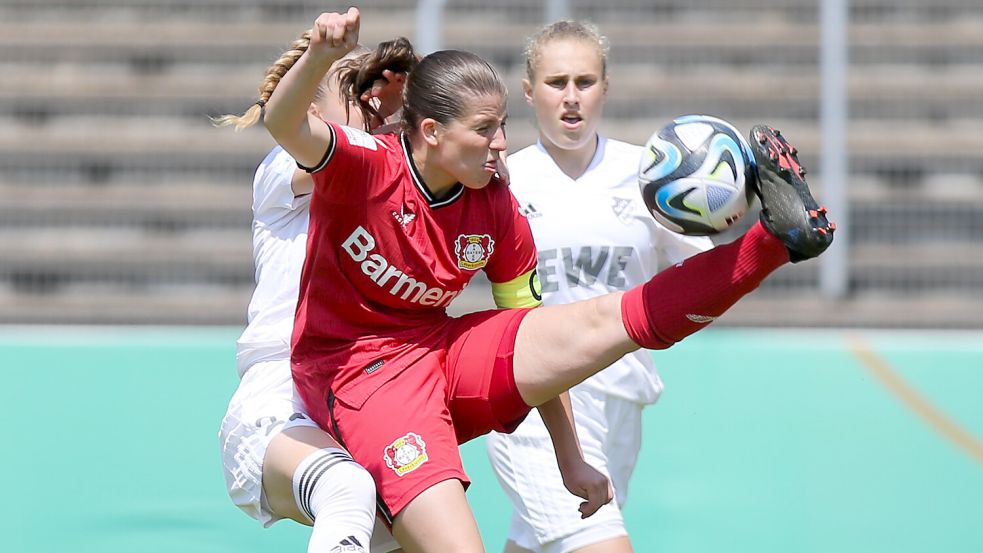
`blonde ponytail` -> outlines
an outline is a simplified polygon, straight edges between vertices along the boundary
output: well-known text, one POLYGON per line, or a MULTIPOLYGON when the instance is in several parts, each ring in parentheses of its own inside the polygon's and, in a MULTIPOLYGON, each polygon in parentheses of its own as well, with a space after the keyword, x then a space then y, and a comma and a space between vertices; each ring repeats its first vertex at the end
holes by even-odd
POLYGON ((261 120, 265 105, 280 81, 290 68, 295 64, 308 48, 310 44, 310 31, 308 30, 292 43, 287 51, 282 54, 280 58, 268 68, 263 81, 258 88, 259 99, 241 115, 235 115, 229 114, 211 118, 213 125, 220 127, 233 126, 237 132, 250 127, 261 120))

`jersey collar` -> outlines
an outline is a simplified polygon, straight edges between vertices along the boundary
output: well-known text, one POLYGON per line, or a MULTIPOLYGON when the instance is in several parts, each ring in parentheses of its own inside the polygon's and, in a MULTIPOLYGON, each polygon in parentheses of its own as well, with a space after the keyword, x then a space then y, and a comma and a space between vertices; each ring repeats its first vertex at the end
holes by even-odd
POLYGON ((400 140, 408 166, 410 170, 414 183, 431 208, 437 208, 449 205, 461 197, 464 191, 464 187, 461 183, 456 183, 445 198, 437 199, 427 186, 414 162, 412 155, 412 151, 407 134, 405 132, 400 134, 400 140))
POLYGON ((594 154, 583 174, 577 179, 571 179, 561 170, 544 145, 541 138, 537 140, 536 147, 543 156, 549 160, 549 166, 554 170, 556 174, 569 181, 574 182, 579 182, 584 180, 600 165, 604 158, 607 144, 607 140, 605 136, 597 134, 597 142, 594 154))

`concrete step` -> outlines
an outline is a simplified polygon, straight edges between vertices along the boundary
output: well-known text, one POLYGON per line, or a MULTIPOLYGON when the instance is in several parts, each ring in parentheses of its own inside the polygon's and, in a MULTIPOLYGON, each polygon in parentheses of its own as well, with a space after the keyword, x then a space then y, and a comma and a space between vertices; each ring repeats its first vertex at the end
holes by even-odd
MULTIPOLYGON (((183 66, 163 74, 144 74, 124 68, 83 63, 53 69, 29 63, 0 64, 0 71, 23 76, 16 82, 0 82, 0 115, 40 125, 62 118, 127 116, 140 118, 165 116, 201 120, 206 116, 243 111, 255 98, 256 88, 265 70, 265 64, 205 67, 183 66)), ((816 70, 804 71, 796 80, 770 67, 740 68, 722 65, 703 65, 676 70, 648 63, 620 63, 611 66, 611 84, 605 110, 609 117, 626 118, 667 113, 700 112, 723 114, 728 117, 817 118, 819 108, 819 77, 816 70)), ((927 69, 885 65, 854 70, 849 78, 850 112, 855 120, 883 119, 939 121, 983 118, 983 78, 975 66, 927 69), (938 84, 931 87, 923 86, 928 80, 938 84)), ((519 90, 524 76, 523 68, 512 68, 504 74, 511 90, 519 90)), ((513 94, 511 109, 521 111, 525 103, 520 94, 513 94)))
MULTIPOLYGON (((131 287, 82 284, 53 293, 28 294, 14 293, 0 283, 0 324, 204 324, 243 325, 252 286, 131 287)), ((758 290, 741 300, 715 323, 715 327, 811 327, 969 329, 983 329, 983 294, 937 292, 917 294, 904 294, 877 292, 857 294, 844 300, 826 300, 814 291, 779 294, 758 290)), ((492 308, 490 289, 479 284, 473 285, 454 301, 449 310, 453 315, 492 308)))
MULTIPOLYGON (((0 228, 127 227, 154 229, 156 220, 172 220, 174 225, 159 225, 160 230, 174 230, 183 225, 191 227, 248 227, 251 216, 251 179, 233 180, 173 179, 164 174, 159 180, 124 180, 101 184, 86 184, 66 182, 20 182, 0 183, 0 228)), ((873 179, 857 177, 851 180, 848 196, 851 208, 850 225, 868 242, 897 243, 945 240, 983 241, 983 180, 954 174, 940 176, 919 186, 893 187, 873 179), (946 229, 951 229, 958 234, 938 235, 946 229)), ((813 192, 821 199, 826 193, 819 174, 812 182, 813 192)))
POLYGON ((19 233, 9 232, 0 233, 0 283, 5 283, 17 290, 27 293, 49 292, 72 288, 76 284, 116 286, 184 285, 241 286, 250 284, 253 280, 251 237, 247 228, 240 230, 218 230, 214 229, 175 233, 152 233, 128 232, 112 229, 33 230, 19 233))
MULTIPOLYGON (((334 8, 316 0, 76 0, 68 4, 63 0, 6 0, 0 8, 0 13, 21 20, 39 19, 52 15, 68 15, 85 21, 111 18, 128 20, 152 17, 178 17, 215 20, 248 19, 286 20, 334 8)), ((815 0, 784 0, 779 3, 757 0, 743 0, 738 3, 728 0, 662 0, 656 4, 648 0, 608 0, 573 3, 574 16, 609 24, 655 17, 661 20, 705 19, 727 21, 738 19, 775 19, 811 21, 818 18, 815 0)), ((920 21, 944 21, 966 13, 979 13, 982 7, 974 0, 937 0, 928 4, 910 1, 885 3, 872 0, 858 0, 851 3, 852 16, 860 20, 876 17, 920 21)), ((478 12, 507 13, 511 18, 541 19, 544 9, 540 0, 499 0, 494 3, 450 3, 446 8, 445 16, 478 12)), ((358 4, 363 13, 384 12, 395 10, 412 10, 418 5, 418 0, 364 0, 358 4)))
MULTIPOLYGON (((328 4, 317 0, 73 0, 5 0, 0 6, 0 16, 7 21, 26 22, 51 20, 64 18, 81 23, 112 21, 128 23, 195 20, 222 23, 233 21, 257 21, 280 22, 312 21, 322 11, 345 9, 345 6, 328 4)), ((358 3, 363 15, 374 15, 373 19, 379 19, 387 13, 400 12, 410 12, 416 8, 418 0, 367 0, 358 3)))
MULTIPOLYGON (((141 18, 130 21, 112 19, 91 21, 83 25, 63 16, 54 20, 34 21, 0 21, 0 63, 17 63, 28 62, 49 64, 56 70, 73 64, 95 62, 117 66, 125 66, 144 74, 165 73, 178 64, 208 65, 249 64, 276 60, 284 49, 308 28, 321 9, 285 22, 265 21, 261 18, 251 18, 245 21, 223 21, 220 27, 213 21, 195 19, 188 13, 179 18, 154 21, 152 31, 148 31, 147 21, 141 18), (36 36, 46 36, 45 48, 36 48, 36 36)), ((360 32, 360 40, 366 44, 373 44, 399 36, 412 36, 413 27, 405 22, 414 20, 411 13, 390 12, 380 17, 360 32)))
MULTIPOLYGON (((81 283, 131 285, 170 284, 246 285, 253 279, 251 236, 247 225, 240 228, 215 228, 204 226, 194 229, 169 232, 151 232, 122 228, 35 228, 28 231, 11 230, 0 233, 0 281, 25 292, 56 291, 81 283)), ((980 241, 934 241, 927 239, 909 243, 863 242, 852 244, 848 259, 851 289, 859 293, 882 291, 919 294, 961 290, 970 293, 983 293, 983 248, 980 241)), ((766 293, 808 292, 818 285, 819 261, 815 263, 804 263, 782 267, 761 286, 766 293)))
MULTIPOLYGON (((61 64, 89 60, 126 64, 146 72, 165 71, 179 60, 194 60, 198 63, 251 63, 278 55, 277 45, 286 45, 308 25, 308 17, 281 23, 258 20, 223 22, 222 32, 216 32, 215 21, 184 19, 155 21, 153 32, 148 32, 145 20, 94 20, 83 25, 61 17, 57 21, 0 21, 0 62, 25 61, 61 64), (34 46, 37 36, 48 37, 45 49, 34 46)), ((818 28, 814 22, 796 22, 777 18, 728 21, 699 20, 662 21, 654 17, 622 22, 607 31, 612 37, 612 57, 622 61, 645 61, 649 63, 704 63, 723 62, 747 65, 757 61, 765 63, 804 63, 814 65, 818 59, 818 28)), ((948 64, 977 59, 983 44, 983 19, 961 18, 946 21, 855 23, 848 28, 853 62, 862 65, 900 61, 911 64, 948 64)), ((505 10, 491 12, 471 12, 445 20, 444 35, 445 47, 470 49, 508 67, 519 63, 523 41, 541 23, 528 19, 510 20, 505 10)), ((368 45, 400 35, 413 37, 415 22, 413 11, 373 17, 366 15, 361 40, 368 45)))
MULTIPOLYGON (((170 158, 180 161, 184 168, 206 165, 234 166, 243 165, 254 167, 274 144, 270 136, 259 128, 240 133, 212 127, 204 117, 198 122, 175 121, 164 118, 77 118, 60 118, 54 123, 42 126, 14 124, 0 126, 0 166, 5 170, 32 165, 36 167, 91 163, 100 160, 111 165, 135 165, 160 166, 160 160, 170 158)), ((862 172, 876 165, 892 168, 917 167, 926 173, 955 166, 983 174, 983 162, 978 154, 983 148, 983 120, 965 119, 948 123, 928 125, 917 121, 852 121, 848 128, 847 144, 853 167, 862 172)), ((777 119, 767 121, 785 132, 802 153, 803 161, 812 169, 811 157, 821 155, 819 130, 813 122, 777 119)), ((612 137, 643 144, 651 134, 676 114, 659 117, 641 117, 634 119, 609 119, 602 126, 612 137)), ((517 149, 536 141, 536 130, 527 117, 510 125, 510 148, 517 149)), ((739 128, 746 129, 762 120, 729 119, 739 128)))
POLYGON ((222 227, 249 228, 251 217, 251 187, 249 182, 216 184, 205 182, 197 183, 186 182, 156 186, 143 183, 102 185, 83 185, 73 184, 41 186, 30 184, 0 184, 0 229, 50 228, 54 229, 67 227, 116 229, 121 233, 140 231, 174 231, 195 227, 218 228, 222 227))
POLYGON ((51 293, 25 294, 0 285, 0 323, 64 324, 202 324, 245 325, 247 305, 252 292, 252 283, 235 286, 209 286, 165 287, 143 286, 125 287, 83 283, 51 293))

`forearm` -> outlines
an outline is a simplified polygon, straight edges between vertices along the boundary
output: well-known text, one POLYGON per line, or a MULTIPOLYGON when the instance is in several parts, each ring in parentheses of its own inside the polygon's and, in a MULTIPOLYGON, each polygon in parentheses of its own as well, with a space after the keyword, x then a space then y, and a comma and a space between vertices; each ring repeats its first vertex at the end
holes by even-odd
POLYGON ((314 140, 309 118, 308 110, 326 73, 335 59, 329 56, 314 60, 306 51, 296 63, 280 80, 266 105, 264 120, 266 127, 275 140, 289 152, 297 161, 306 166, 315 165, 324 156, 324 149, 319 140, 314 140))
POLYGON ((559 470, 565 488, 576 496, 586 500, 578 506, 582 519, 590 516, 613 498, 613 489, 607 476, 588 464, 584 459, 577 434, 570 401, 568 393, 564 392, 559 396, 542 404, 538 408, 553 442, 559 470))
POLYGON ((572 462, 584 460, 577 434, 571 405, 568 393, 565 392, 555 398, 540 405, 538 409, 552 440, 558 464, 561 470, 572 462))

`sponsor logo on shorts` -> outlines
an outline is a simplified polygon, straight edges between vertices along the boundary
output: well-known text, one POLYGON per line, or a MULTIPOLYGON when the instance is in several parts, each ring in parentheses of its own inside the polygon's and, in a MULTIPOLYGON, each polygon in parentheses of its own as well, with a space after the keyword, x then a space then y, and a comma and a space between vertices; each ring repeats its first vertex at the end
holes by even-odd
POLYGON ((400 477, 416 469, 428 460, 425 442, 419 434, 410 432, 396 440, 385 449, 384 456, 387 466, 393 470, 400 477))
POLYGON ((494 250, 494 241, 488 234, 476 235, 465 235, 463 234, 458 236, 455 242, 455 254, 457 255, 459 268, 475 271, 485 266, 494 250))

